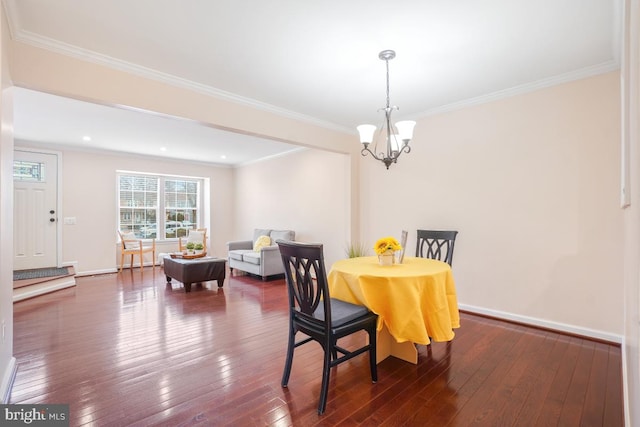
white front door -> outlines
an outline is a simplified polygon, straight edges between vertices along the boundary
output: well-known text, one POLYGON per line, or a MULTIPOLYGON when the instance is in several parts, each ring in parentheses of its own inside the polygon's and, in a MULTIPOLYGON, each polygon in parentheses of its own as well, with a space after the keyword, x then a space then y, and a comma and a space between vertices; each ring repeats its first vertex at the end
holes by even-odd
POLYGON ((15 150, 14 157, 14 270, 19 270, 57 266, 57 216, 57 187, 58 173, 57 169, 58 159, 56 154, 41 153, 32 151, 15 150))

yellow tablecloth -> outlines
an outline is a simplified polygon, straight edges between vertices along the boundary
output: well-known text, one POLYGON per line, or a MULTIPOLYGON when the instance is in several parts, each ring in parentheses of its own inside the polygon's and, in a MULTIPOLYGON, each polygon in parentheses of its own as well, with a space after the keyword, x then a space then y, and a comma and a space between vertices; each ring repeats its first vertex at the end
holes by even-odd
POLYGON ((328 275, 328 279, 331 297, 358 304, 364 305, 379 316, 378 327, 379 332, 385 324, 393 337, 399 342, 409 341, 420 344, 428 344, 431 338, 436 341, 451 341, 455 335, 452 329, 460 327, 457 298, 453 276, 449 265, 440 261, 421 258, 405 258, 402 265, 380 266, 377 257, 362 257, 341 260, 334 263, 328 275))

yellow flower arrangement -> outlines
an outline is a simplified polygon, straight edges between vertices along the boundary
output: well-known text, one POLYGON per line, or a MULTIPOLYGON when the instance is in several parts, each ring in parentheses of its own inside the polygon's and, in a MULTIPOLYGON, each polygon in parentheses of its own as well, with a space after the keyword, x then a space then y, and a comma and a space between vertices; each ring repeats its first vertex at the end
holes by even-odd
POLYGON ((393 252, 397 251, 402 250, 402 247, 398 241, 393 237, 385 237, 378 240, 375 244, 374 248, 375 252, 379 255, 384 253, 387 251, 393 251, 393 252))

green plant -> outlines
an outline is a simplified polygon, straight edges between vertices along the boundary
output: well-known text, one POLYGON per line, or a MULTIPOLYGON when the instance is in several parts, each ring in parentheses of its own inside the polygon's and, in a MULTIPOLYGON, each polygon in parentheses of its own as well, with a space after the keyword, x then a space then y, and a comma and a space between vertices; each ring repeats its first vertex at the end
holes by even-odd
POLYGON ((186 245, 186 249, 191 250, 193 250, 195 247, 195 243, 193 242, 188 242, 186 245))
POLYGON ((362 243, 349 243, 346 249, 346 253, 348 258, 353 258, 365 256, 367 251, 366 247, 367 246, 362 243))
POLYGON ((201 243, 195 243, 195 245, 194 249, 197 250, 202 250, 204 249, 204 245, 201 243))

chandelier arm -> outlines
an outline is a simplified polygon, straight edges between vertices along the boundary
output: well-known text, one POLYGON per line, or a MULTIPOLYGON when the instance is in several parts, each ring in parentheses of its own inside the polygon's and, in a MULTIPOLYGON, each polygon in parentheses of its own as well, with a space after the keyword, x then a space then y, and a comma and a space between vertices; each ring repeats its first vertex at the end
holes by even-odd
POLYGON ((385 111, 386 123, 386 142, 387 140, 386 149, 386 156, 389 158, 393 157, 392 156, 391 139, 391 111, 388 106, 389 100, 387 97, 387 107, 385 111))
POLYGON ((402 153, 410 153, 411 149, 412 148, 408 145, 406 145, 400 150, 399 150, 393 159, 394 163, 395 163, 402 153))
POLYGON ((376 154, 375 152, 368 148, 368 147, 369 146, 365 147, 361 150, 361 155, 366 157, 367 153, 371 154, 373 158, 380 161, 384 161, 385 158, 389 158, 383 153, 376 154))
POLYGON ((367 153, 369 153, 377 160, 379 160, 377 156, 367 147, 369 146, 364 146, 366 147, 362 148, 361 153, 362 156, 367 156, 367 153))

